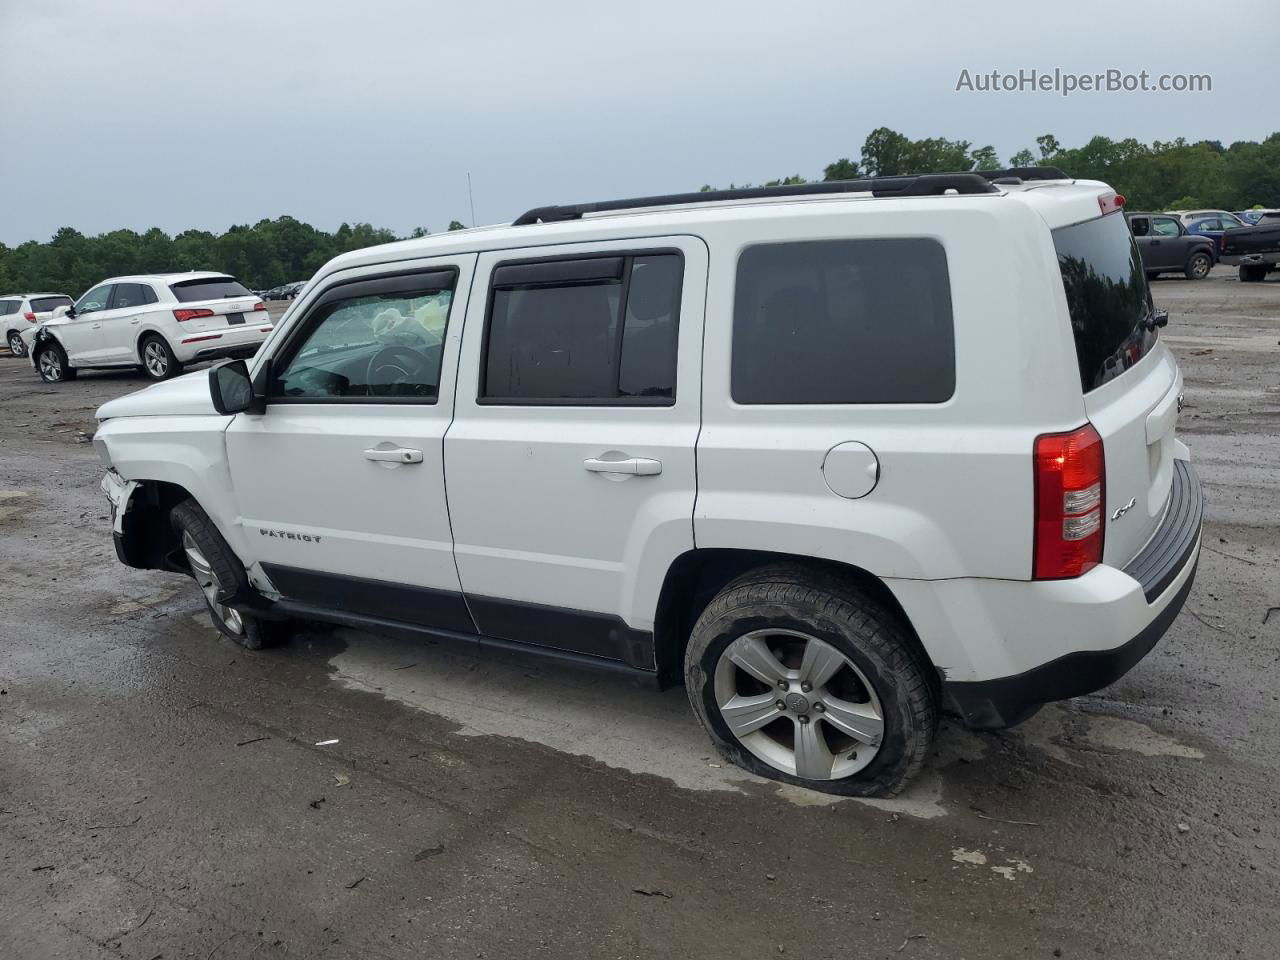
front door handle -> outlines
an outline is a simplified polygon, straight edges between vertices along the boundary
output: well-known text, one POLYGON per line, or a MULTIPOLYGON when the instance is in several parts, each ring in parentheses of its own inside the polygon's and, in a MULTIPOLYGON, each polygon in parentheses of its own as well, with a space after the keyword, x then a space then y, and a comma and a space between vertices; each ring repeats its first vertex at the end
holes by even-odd
POLYGON ((631 458, 619 460, 606 460, 594 458, 589 458, 583 461, 585 469, 591 472, 610 474, 652 476, 661 474, 662 470, 661 461, 647 458, 631 458))
POLYGON ((423 462, 423 454, 422 450, 400 447, 390 448, 370 448, 363 451, 364 457, 368 460, 376 462, 383 462, 413 464, 423 462))

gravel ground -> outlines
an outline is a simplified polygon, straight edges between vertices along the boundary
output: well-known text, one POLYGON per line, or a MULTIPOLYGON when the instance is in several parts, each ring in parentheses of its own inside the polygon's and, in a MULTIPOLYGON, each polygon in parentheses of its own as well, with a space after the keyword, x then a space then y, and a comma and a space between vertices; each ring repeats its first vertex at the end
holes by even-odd
POLYGON ((945 723, 924 778, 894 802, 840 801, 755 780, 718 764, 678 689, 659 695, 613 679, 533 662, 478 660, 429 644, 339 630, 305 629, 282 649, 252 655, 221 640, 205 619, 197 590, 181 577, 126 569, 115 561, 90 433, 97 404, 145 384, 133 373, 90 374, 56 388, 40 383, 25 360, 0 357, 0 580, 8 597, 0 614, 0 957, 564 958, 801 956, 807 958, 1274 957, 1280 937, 1280 749, 1280 609, 1277 571, 1280 279, 1244 286, 1222 267, 1206 281, 1160 280, 1153 292, 1173 316, 1165 336, 1183 364, 1188 405, 1180 423, 1210 497, 1201 570, 1186 609, 1151 655, 1113 688, 1044 710, 1024 726, 999 734, 972 734, 945 723))

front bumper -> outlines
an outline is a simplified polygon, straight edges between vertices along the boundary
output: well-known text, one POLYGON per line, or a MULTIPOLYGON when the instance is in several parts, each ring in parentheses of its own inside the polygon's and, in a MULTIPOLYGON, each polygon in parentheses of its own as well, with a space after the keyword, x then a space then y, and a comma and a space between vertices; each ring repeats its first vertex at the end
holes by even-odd
MULTIPOLYGON (((1142 551, 1122 570, 1095 568, 1112 581, 1123 575, 1138 588, 1110 603, 1095 605, 1076 621, 1055 626, 1078 631, 1081 639, 1090 639, 1090 625, 1130 617, 1137 603, 1145 603, 1146 614, 1138 627, 1122 644, 1101 649, 1075 650, 1016 674, 992 679, 943 682, 947 705, 972 729, 996 729, 1011 726, 1029 717, 1044 703, 1091 693, 1120 679, 1157 644, 1179 613, 1193 585, 1199 557, 1204 497, 1198 477, 1188 461, 1176 460, 1169 506, 1162 524, 1142 551)), ((1025 629, 1034 630, 1033 622, 1026 622, 1025 629)))

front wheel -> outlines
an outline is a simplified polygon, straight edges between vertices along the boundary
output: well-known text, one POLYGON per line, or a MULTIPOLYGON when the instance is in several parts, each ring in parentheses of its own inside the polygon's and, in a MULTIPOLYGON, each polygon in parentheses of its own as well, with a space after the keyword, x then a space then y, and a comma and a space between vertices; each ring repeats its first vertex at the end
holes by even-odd
POLYGON ((897 616, 862 591, 824 572, 781 564, 744 575, 727 586, 704 611, 693 629, 685 659, 686 691, 701 722, 724 757, 758 775, 828 793, 856 796, 883 796, 897 794, 921 769, 938 723, 937 697, 926 658, 897 616))
POLYGON ((141 355, 144 371, 149 378, 158 381, 166 380, 182 372, 183 365, 176 357, 164 338, 156 335, 151 335, 144 339, 141 346, 141 355))
POLYGON ((26 347, 20 335, 16 330, 8 333, 7 340, 8 346, 12 354, 16 357, 25 357, 27 353, 26 347))
POLYGON ((1193 280, 1200 280, 1207 277, 1212 267, 1212 259, 1209 254, 1202 252, 1197 252, 1188 259, 1184 272, 1186 277, 1193 280))
POLYGON ((67 355, 61 345, 56 342, 50 342, 40 347, 36 357, 36 365, 38 373, 43 381, 49 383, 58 383, 69 380, 74 379, 77 371, 69 365, 67 355))
POLYGON ((230 594, 236 592, 248 581, 242 565, 203 510, 193 499, 188 499, 174 508, 171 515, 172 526, 179 539, 181 550, 193 578, 200 588, 214 624, 221 633, 247 649, 256 650, 273 645, 284 638, 283 624, 264 620, 226 605, 221 601, 230 594))

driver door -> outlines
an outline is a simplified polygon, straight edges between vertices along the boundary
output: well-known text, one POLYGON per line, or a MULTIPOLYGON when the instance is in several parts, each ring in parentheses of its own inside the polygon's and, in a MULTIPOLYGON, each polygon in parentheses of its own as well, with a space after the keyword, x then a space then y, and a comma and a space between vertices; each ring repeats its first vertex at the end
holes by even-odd
POLYGON ((113 285, 103 284, 85 293, 75 305, 75 316, 67 315, 51 327, 54 334, 66 352, 71 366, 90 365, 100 361, 104 350, 104 341, 101 318, 110 309, 113 285))
POLYGON ((228 459, 242 527, 256 568, 285 599, 361 617, 474 634, 459 585, 444 492, 443 438, 451 420, 461 327, 476 257, 472 254, 348 270, 308 294, 303 308, 257 358, 254 381, 267 386, 266 414, 237 414, 225 434, 228 459))

